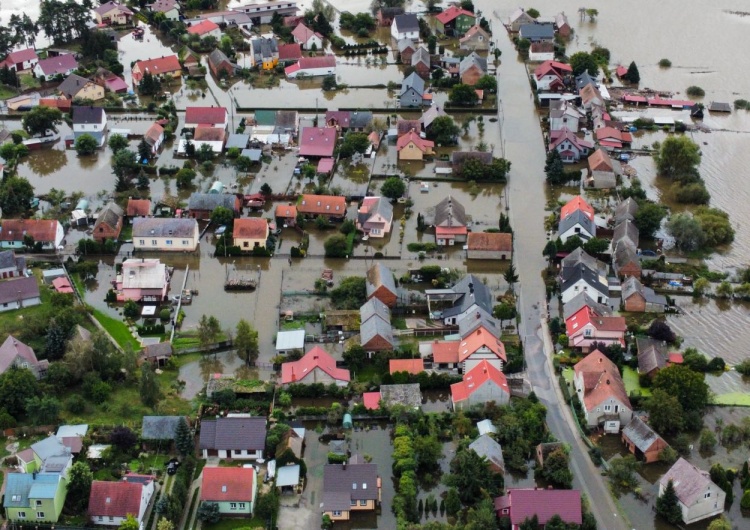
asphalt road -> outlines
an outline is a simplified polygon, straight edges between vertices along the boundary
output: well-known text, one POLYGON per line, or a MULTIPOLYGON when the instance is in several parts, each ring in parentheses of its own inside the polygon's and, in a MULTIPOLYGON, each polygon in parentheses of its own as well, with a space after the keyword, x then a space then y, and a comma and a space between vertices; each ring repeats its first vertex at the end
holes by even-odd
MULTIPOLYGON (((541 275, 545 262, 542 252, 547 240, 544 229, 545 205, 544 145, 538 116, 533 101, 525 65, 517 60, 517 54, 496 18, 493 23, 497 45, 502 51, 502 64, 498 69, 498 92, 500 101, 498 115, 503 140, 499 150, 512 164, 507 192, 510 206, 509 214, 514 231, 514 261, 520 279, 515 291, 520 292, 519 311, 522 319, 519 331, 524 341, 528 377, 535 392, 547 408, 547 420, 549 428, 559 440, 570 445, 571 467, 574 474, 574 486, 585 494, 600 529, 613 530, 627 530, 628 526, 618 513, 607 483, 588 456, 586 446, 579 437, 568 407, 564 403, 555 378, 550 357, 545 351, 544 332, 540 321, 546 317, 545 288, 541 275)), ((547 349, 551 351, 551 342, 547 341, 547 349)))

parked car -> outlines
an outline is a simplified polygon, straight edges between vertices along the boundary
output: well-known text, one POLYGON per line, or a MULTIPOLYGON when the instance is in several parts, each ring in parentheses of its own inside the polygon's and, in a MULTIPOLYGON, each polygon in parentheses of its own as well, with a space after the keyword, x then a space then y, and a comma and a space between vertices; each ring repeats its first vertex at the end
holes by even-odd
POLYGON ((172 475, 176 474, 181 464, 175 457, 168 462, 166 467, 166 471, 168 475, 172 475))

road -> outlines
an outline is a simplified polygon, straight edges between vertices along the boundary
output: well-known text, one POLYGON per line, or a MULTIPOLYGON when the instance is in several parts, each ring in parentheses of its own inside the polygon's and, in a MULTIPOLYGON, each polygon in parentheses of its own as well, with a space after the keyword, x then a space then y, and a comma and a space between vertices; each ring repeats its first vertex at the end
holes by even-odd
POLYGON ((545 191, 544 172, 545 154, 540 124, 533 101, 525 65, 519 60, 497 17, 493 22, 496 43, 502 51, 502 65, 498 68, 499 122, 502 132, 502 143, 500 150, 512 164, 508 187, 510 209, 509 213, 514 232, 515 265, 518 272, 520 289, 519 312, 522 318, 519 331, 524 341, 528 377, 536 394, 547 407, 547 420, 549 428, 559 440, 570 445, 571 467, 575 477, 574 486, 585 493, 599 527, 609 530, 628 530, 625 522, 618 514, 607 484, 589 458, 586 447, 577 434, 569 410, 561 398, 549 356, 545 352, 541 319, 546 316, 545 289, 541 273, 546 264, 542 251, 547 241, 544 226, 545 191))

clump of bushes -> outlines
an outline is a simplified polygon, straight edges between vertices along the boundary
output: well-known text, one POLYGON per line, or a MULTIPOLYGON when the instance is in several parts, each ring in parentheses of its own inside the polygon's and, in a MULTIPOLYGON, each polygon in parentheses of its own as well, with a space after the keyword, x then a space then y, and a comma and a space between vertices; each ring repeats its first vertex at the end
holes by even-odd
POLYGON ((705 96, 705 90, 698 86, 693 85, 693 86, 688 87, 686 91, 687 95, 693 97, 701 97, 705 96))
POLYGON ((661 68, 669 68, 672 66, 672 62, 668 59, 667 58, 663 58, 658 63, 661 68))

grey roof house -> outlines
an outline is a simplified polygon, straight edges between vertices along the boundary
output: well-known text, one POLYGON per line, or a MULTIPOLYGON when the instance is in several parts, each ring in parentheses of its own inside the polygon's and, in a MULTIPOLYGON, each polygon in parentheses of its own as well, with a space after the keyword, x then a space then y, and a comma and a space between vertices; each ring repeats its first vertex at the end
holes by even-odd
POLYGON ((614 216, 615 224, 618 225, 624 221, 634 221, 639 208, 638 203, 632 198, 628 198, 618 204, 615 210, 614 216))
POLYGON ((398 295, 394 277, 392 271, 382 263, 378 262, 369 269, 366 274, 366 292, 368 300, 372 298, 376 298, 386 305, 390 307, 394 306, 397 300, 398 295))
POLYGON ((346 464, 328 464, 324 466, 323 485, 321 508, 322 512, 335 520, 349 520, 351 510, 375 510, 381 499, 381 483, 376 464, 364 462, 359 455, 353 455, 346 464))
POLYGON ((141 439, 146 440, 174 440, 177 427, 181 419, 185 419, 181 416, 144 416, 142 420, 142 428, 141 439))
POLYGON ((467 447, 472 450, 478 455, 485 458, 489 461, 491 468, 497 473, 504 473, 505 468, 502 450, 501 446, 498 442, 494 440, 490 434, 482 434, 467 447))
POLYGON ((564 242, 575 235, 585 241, 596 236, 596 226, 593 219, 588 216, 587 213, 581 210, 577 210, 560 220, 558 230, 560 239, 564 242))
POLYGON ((726 493, 710 479, 710 474, 696 467, 681 457, 659 481, 659 497, 663 494, 670 480, 672 481, 682 514, 682 519, 686 526, 701 520, 720 514, 724 511, 726 493))
POLYGON ((492 313, 493 299, 489 288, 476 276, 470 274, 465 276, 451 288, 443 289, 428 289, 426 293, 428 304, 428 310, 432 313, 437 310, 444 321, 447 325, 455 325, 471 313, 473 314, 478 307, 488 313, 492 313), (448 306, 441 311, 438 308, 448 306))
POLYGON ((200 438, 199 445, 204 459, 210 456, 217 456, 222 459, 228 459, 255 460, 263 458, 263 452, 265 447, 266 429, 266 418, 239 415, 219 418, 211 420, 202 420, 200 428, 200 438))
POLYGON ((400 107, 421 107, 423 104, 423 99, 425 84, 423 79, 413 71, 402 83, 399 98, 400 107))
POLYGON ((537 42, 554 41, 554 26, 550 23, 535 23, 533 24, 529 24, 521 25, 519 29, 519 37, 528 40, 533 43, 537 42))
POLYGON ((499 321, 494 318, 491 314, 482 307, 477 307, 474 312, 466 314, 462 319, 458 321, 459 333, 460 337, 465 337, 478 328, 483 327, 488 331, 492 333, 497 337, 500 337, 502 330, 499 321))
POLYGON ((643 285, 637 278, 630 276, 623 281, 622 286, 622 293, 621 297, 626 311, 641 312, 664 312, 668 304, 665 296, 658 294, 652 289, 643 285))

